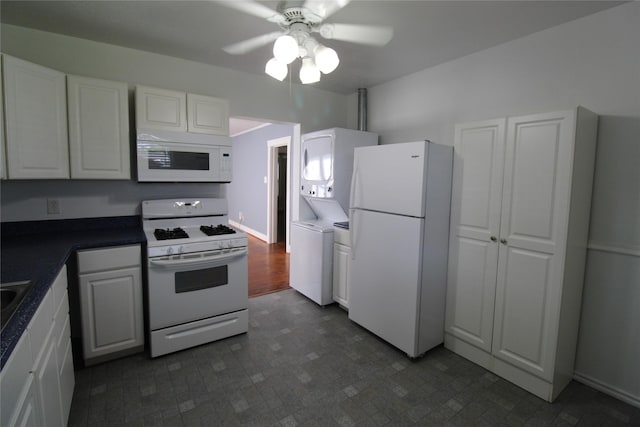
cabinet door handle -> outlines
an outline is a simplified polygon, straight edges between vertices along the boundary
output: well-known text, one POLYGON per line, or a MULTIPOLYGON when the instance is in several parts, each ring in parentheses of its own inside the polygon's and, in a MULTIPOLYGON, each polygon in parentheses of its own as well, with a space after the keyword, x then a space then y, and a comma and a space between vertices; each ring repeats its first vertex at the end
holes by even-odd
POLYGON ((500 241, 502 244, 507 244, 507 240, 503 238, 501 238, 500 241))
POLYGON ((497 240, 496 236, 491 236, 490 239, 492 242, 496 242, 497 240))

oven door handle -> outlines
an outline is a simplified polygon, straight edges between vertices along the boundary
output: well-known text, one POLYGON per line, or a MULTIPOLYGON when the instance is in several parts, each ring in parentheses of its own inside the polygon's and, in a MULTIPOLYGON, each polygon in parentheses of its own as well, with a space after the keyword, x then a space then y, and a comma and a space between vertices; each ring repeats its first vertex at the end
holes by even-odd
POLYGON ((202 254, 203 256, 197 258, 177 259, 150 259, 149 263, 154 266, 170 269, 170 268, 193 267, 213 267, 226 264, 233 260, 244 256, 248 254, 248 250, 245 248, 240 249, 232 249, 230 252, 219 255, 211 256, 205 256, 206 252, 202 254))

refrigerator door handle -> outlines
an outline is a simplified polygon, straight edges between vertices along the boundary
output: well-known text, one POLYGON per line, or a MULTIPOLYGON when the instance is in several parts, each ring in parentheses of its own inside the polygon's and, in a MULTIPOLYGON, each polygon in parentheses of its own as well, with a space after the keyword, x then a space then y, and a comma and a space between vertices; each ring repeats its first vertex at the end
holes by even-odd
POLYGON ((350 245, 349 245, 351 257, 351 261, 355 260, 355 247, 356 239, 355 237, 357 225, 356 217, 358 210, 356 209, 351 209, 350 211, 351 215, 350 216, 349 235, 350 245))
POLYGON ((357 162, 354 166, 354 170, 352 176, 350 191, 350 207, 358 207, 355 200, 356 196, 356 183, 358 180, 358 167, 357 162))

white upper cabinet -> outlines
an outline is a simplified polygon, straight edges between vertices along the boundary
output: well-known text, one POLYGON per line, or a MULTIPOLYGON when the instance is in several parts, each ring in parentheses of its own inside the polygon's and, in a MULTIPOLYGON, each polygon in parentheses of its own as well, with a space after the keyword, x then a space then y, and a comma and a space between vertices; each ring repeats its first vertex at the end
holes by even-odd
POLYGON ((572 378, 576 347, 586 254, 598 116, 582 108, 571 110, 459 125, 456 129, 454 179, 452 206, 445 345, 449 348, 546 400, 552 401, 572 378))
POLYGON ((69 160, 67 130, 67 121, 65 75, 61 72, 5 55, 3 57, 4 75, 6 135, 8 178, 16 179, 69 178, 69 160))
POLYGON ((229 110, 228 101, 224 99, 207 96, 188 93, 187 100, 188 132, 221 135, 229 136, 229 110))
POLYGON ((229 108, 227 100, 219 98, 145 86, 136 86, 136 125, 138 129, 156 129, 229 136, 229 108))
POLYGON ((186 93, 178 91, 142 86, 136 86, 136 120, 137 128, 169 130, 187 132, 187 118, 186 93))
POLYGON ((69 75, 67 79, 69 126, 69 140, 71 171, 71 177, 77 179, 130 179, 129 119, 127 83, 123 83, 69 75))

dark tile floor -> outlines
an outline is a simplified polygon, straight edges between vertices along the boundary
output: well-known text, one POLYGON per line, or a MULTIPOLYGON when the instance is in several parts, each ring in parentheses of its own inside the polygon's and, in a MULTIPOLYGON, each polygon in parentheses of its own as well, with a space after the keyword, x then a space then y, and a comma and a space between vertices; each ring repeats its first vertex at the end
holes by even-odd
POLYGON ((241 425, 268 426, 399 426, 403 425, 502 426, 640 425, 640 410, 573 381, 553 404, 549 404, 443 348, 438 347, 415 361, 348 320, 346 313, 336 306, 321 308, 291 289, 249 300, 250 328, 248 333, 155 359, 141 354, 76 371, 76 386, 69 423, 73 426, 125 425, 208 426, 241 425))

